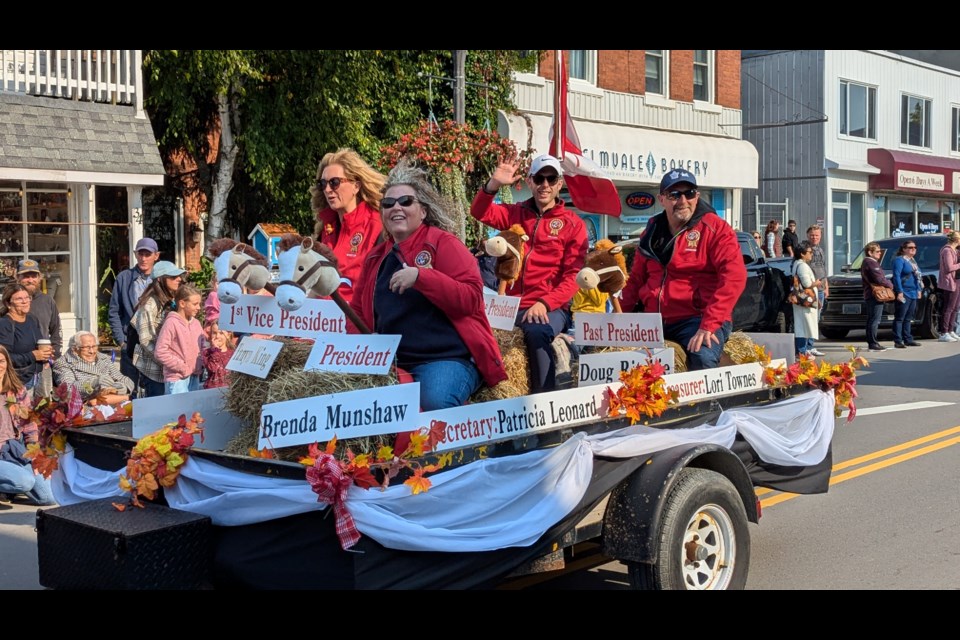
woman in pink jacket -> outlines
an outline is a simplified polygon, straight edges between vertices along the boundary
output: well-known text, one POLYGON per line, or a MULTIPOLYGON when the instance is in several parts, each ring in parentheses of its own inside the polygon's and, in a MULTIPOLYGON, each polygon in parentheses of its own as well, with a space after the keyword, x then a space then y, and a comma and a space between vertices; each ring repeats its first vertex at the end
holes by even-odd
POLYGON ((958 246, 960 246, 960 232, 954 231, 947 234, 947 243, 940 251, 939 271, 937 285, 941 297, 944 302, 939 329, 941 342, 957 342, 960 337, 953 333, 960 303, 960 288, 957 281, 960 265, 957 254, 958 246))
POLYGON ((201 294, 194 285, 185 284, 180 286, 175 295, 176 308, 169 313, 164 321, 157 338, 155 350, 155 359, 162 365, 165 385, 165 395, 201 390, 200 377, 202 366, 201 353, 202 327, 196 317, 201 305, 201 294))

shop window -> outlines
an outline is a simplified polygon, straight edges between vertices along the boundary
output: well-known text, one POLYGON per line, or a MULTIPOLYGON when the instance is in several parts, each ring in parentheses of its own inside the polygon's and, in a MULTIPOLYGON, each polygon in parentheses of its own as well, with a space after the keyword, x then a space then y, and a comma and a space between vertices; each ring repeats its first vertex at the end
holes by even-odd
POLYGON ((932 104, 930 100, 909 95, 903 94, 901 102, 901 143, 908 146, 930 148, 931 144, 931 114, 932 104))
POLYGON ((571 80, 579 80, 592 85, 596 85, 597 79, 596 67, 597 50, 567 50, 567 59, 568 75, 571 80))
POLYGON ((710 50, 694 50, 693 71, 693 94, 694 100, 709 102, 713 102, 714 51, 710 50))
POLYGON ((955 152, 960 152, 960 108, 956 107, 952 107, 951 124, 951 150, 955 152))
POLYGON ((839 108, 840 134, 853 137, 876 140, 876 88, 841 80, 839 98, 839 108))
POLYGON ((666 50, 645 50, 645 92, 649 94, 657 94, 666 97, 667 79, 666 75, 667 65, 667 54, 666 50))
POLYGON ((914 216, 913 212, 904 212, 890 211, 890 236, 895 237, 913 235, 915 231, 913 226, 914 216))

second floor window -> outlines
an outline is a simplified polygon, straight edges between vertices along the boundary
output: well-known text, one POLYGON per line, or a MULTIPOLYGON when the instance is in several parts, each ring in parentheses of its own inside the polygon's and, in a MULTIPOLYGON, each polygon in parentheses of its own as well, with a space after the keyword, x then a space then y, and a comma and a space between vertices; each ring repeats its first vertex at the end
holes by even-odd
POLYGON ((840 81, 839 108, 840 134, 848 136, 876 140, 876 88, 850 82, 840 81))
POLYGON ((955 152, 960 152, 960 107, 952 107, 951 128, 951 150, 955 152))
POLYGON ((577 79, 592 84, 596 84, 596 50, 567 50, 567 61, 568 75, 570 79, 577 79))
POLYGON ((930 148, 931 144, 931 100, 903 94, 901 104, 901 143, 909 146, 930 148))
POLYGON ((645 89, 646 93, 655 94, 666 96, 666 80, 665 73, 666 69, 665 60, 665 50, 645 50, 645 89))
POLYGON ((694 100, 709 102, 713 102, 713 51, 709 50, 694 50, 693 71, 693 94, 694 100))

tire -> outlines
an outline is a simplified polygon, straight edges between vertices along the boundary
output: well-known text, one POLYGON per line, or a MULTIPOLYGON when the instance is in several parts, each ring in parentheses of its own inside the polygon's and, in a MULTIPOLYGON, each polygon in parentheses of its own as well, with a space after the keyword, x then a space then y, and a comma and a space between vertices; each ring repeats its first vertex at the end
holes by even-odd
POLYGON ((938 339, 940 335, 939 328, 940 314, 939 301, 938 296, 934 295, 927 299, 927 302, 923 320, 919 328, 919 337, 929 339, 938 339))
POLYGON ((774 325, 774 329, 776 333, 788 333, 788 325, 786 315, 784 311, 779 311, 777 314, 774 325))
POLYGON ((842 339, 846 337, 849 332, 849 329, 837 328, 829 328, 821 326, 819 329, 820 333, 827 339, 842 339))
POLYGON ((749 566, 750 542, 747 517, 740 497, 733 485, 725 476, 707 469, 685 468, 680 473, 675 485, 667 497, 655 542, 659 551, 657 564, 631 562, 628 567, 631 586, 635 589, 658 590, 737 590, 745 587, 749 566))

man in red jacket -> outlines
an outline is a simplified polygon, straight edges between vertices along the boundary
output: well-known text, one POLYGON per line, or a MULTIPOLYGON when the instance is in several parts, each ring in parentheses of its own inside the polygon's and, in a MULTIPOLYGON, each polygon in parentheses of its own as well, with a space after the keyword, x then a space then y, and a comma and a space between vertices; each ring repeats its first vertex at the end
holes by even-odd
POLYGON ((689 371, 717 367, 726 341, 732 330, 732 311, 746 284, 746 270, 734 230, 716 214, 712 207, 701 200, 694 175, 678 168, 666 174, 661 181, 659 199, 665 210, 652 218, 640 238, 629 278, 622 295, 623 311, 659 312, 662 316, 665 338, 680 343, 687 353, 687 364, 689 371))
POLYGON ((502 162, 494 171, 486 185, 475 196, 471 208, 471 216, 500 231, 519 223, 530 239, 518 279, 506 290, 507 294, 521 297, 516 325, 524 332, 531 373, 530 387, 533 393, 553 390, 555 386, 556 357, 552 344, 555 337, 569 328, 571 320, 569 303, 579 288, 576 282, 577 273, 584 266, 588 243, 585 224, 575 213, 566 209, 559 195, 563 183, 560 162, 552 155, 541 155, 533 160, 527 181, 534 197, 518 204, 495 204, 493 199, 500 187, 513 183, 518 164, 514 161, 502 162))

